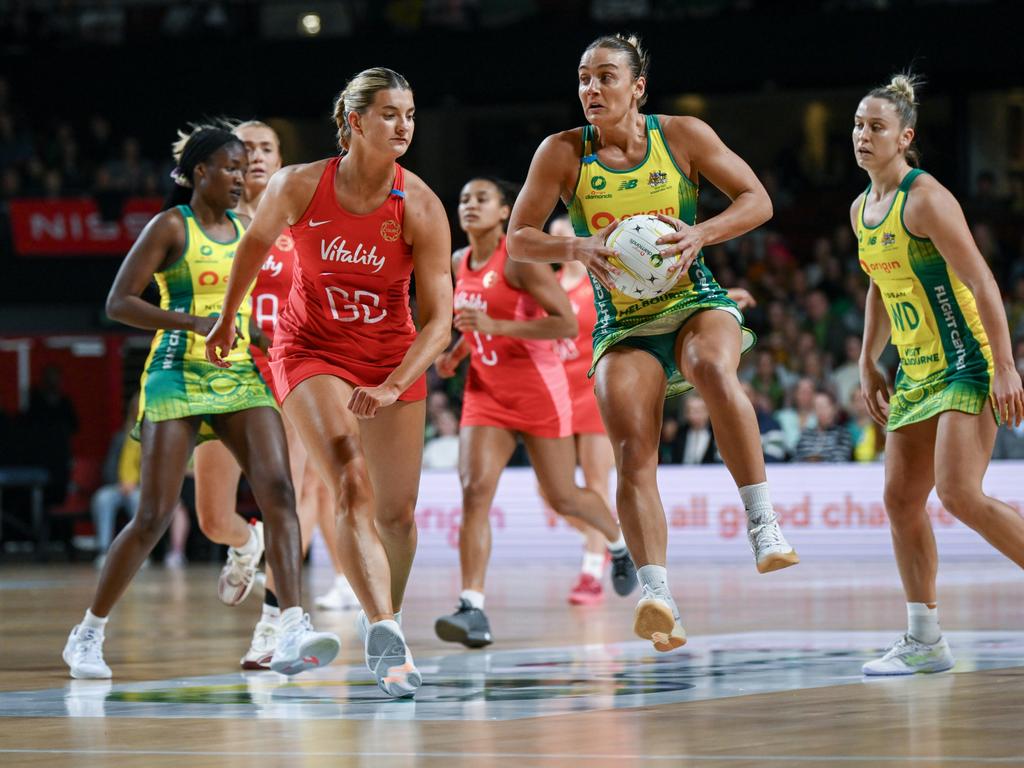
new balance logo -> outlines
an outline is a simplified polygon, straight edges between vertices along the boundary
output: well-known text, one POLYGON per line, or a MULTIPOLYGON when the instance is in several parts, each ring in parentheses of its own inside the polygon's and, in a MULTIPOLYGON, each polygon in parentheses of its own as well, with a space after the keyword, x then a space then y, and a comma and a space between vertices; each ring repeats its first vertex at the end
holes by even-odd
POLYGON ((308 226, 312 228, 318 227, 328 223, 332 220, 316 221, 309 219, 308 226))
POLYGON ((321 241, 321 250, 322 260, 361 265, 373 266, 373 273, 379 272, 385 264, 386 257, 377 255, 375 245, 367 251, 362 243, 358 243, 353 251, 346 248, 346 240, 338 236, 328 243, 324 240, 321 241))

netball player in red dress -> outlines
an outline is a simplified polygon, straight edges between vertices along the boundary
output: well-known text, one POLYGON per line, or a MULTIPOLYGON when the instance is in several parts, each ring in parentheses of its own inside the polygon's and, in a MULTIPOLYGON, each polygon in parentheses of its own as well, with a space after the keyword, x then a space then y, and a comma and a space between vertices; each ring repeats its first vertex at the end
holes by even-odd
MULTIPOLYGON (((578 464, 582 470, 585 487, 597 493, 610 507, 609 476, 614 468, 614 453, 601 418, 594 389, 594 380, 588 376, 592 360, 592 332, 597 319, 592 286, 582 262, 572 261, 563 263, 558 274, 560 284, 567 293, 579 324, 579 335, 574 339, 560 340, 557 345, 569 383, 572 405, 572 428, 578 464)), ((591 605, 603 601, 602 577, 607 558, 604 538, 598 530, 573 518, 567 519, 585 536, 585 543, 581 572, 569 595, 569 603, 576 605, 591 605)), ((554 236, 570 237, 574 235, 569 217, 563 215, 554 219, 547 230, 554 236)))
MULTIPOLYGON (((425 420, 425 369, 447 345, 451 334, 452 297, 450 239, 443 205, 424 183, 395 162, 406 152, 413 134, 414 102, 407 80, 389 68, 363 70, 350 81, 334 105, 342 156, 282 169, 272 180, 235 259, 221 317, 231 317, 280 233, 289 226, 297 249, 293 284, 271 348, 271 368, 278 396, 330 492, 338 519, 338 544, 345 572, 365 612, 359 616, 367 664, 382 690, 393 696, 412 696, 422 682, 400 628, 400 609, 416 546, 414 508, 419 482, 425 420), (420 331, 414 326, 409 307, 409 282, 415 272, 420 331)), ((210 358, 218 364, 233 342, 232 324, 218 322, 207 339, 210 358)))
POLYGON ((601 531, 613 556, 616 590, 627 595, 636 585, 635 572, 617 523, 600 495, 574 485, 575 453, 572 438, 572 406, 568 379, 552 340, 577 336, 577 323, 567 296, 550 267, 508 261, 503 227, 511 212, 512 192, 504 182, 478 177, 465 184, 460 196, 459 221, 471 244, 456 254, 455 326, 463 335, 454 348, 437 360, 440 376, 451 376, 461 359, 471 357, 461 418, 459 471, 463 494, 463 512, 460 533, 460 558, 463 588, 456 613, 439 618, 434 626, 439 638, 478 648, 492 643, 489 621, 484 613, 484 582, 491 546, 490 509, 500 476, 515 448, 517 434, 523 438, 544 496, 557 513, 582 520, 601 531))
MULTIPOLYGON (((204 534, 214 542, 228 545, 227 561, 218 580, 218 596, 227 605, 237 605, 247 597, 252 587, 263 550, 262 523, 250 527, 236 513, 237 488, 241 473, 237 460, 221 441, 208 441, 197 446, 194 455, 197 515, 204 534)), ((319 520, 337 576, 332 592, 336 596, 351 593, 337 557, 334 539, 334 520, 325 486, 307 460, 306 452, 289 420, 285 418, 284 423, 301 532, 303 553, 308 549, 313 529, 319 520)), ((287 229, 272 246, 260 271, 252 295, 253 309, 252 318, 265 340, 273 340, 279 315, 291 287, 295 245, 287 229)), ((253 120, 240 123, 232 129, 245 145, 249 162, 243 197, 236 211, 252 219, 271 177, 282 167, 279 136, 268 124, 253 120)), ((250 647, 240 661, 244 669, 268 669, 276 644, 280 612, 272 573, 269 569, 261 616, 255 627, 250 647)), ((254 345, 252 351, 253 359, 265 381, 275 389, 264 350, 254 345)), ((322 598, 317 598, 317 605, 322 607, 322 598)))

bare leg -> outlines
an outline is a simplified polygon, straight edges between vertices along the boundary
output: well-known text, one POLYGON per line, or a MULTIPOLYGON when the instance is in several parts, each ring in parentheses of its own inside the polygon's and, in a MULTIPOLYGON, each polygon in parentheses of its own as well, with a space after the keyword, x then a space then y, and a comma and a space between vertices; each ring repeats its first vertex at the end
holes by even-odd
POLYGON ((106 617, 123 594, 131 580, 168 527, 174 508, 178 503, 185 471, 198 431, 198 419, 182 419, 159 422, 144 421, 142 425, 142 453, 140 502, 136 515, 114 540, 108 552, 91 608, 95 616, 106 617))
POLYGON ((665 565, 667 545, 667 524, 657 485, 656 474, 666 380, 662 367, 653 356, 644 351, 624 346, 617 346, 604 355, 598 365, 596 390, 602 414, 614 452, 618 475, 617 506, 621 527, 634 562, 638 568, 648 565, 665 565))
POLYGON ((290 393, 284 404, 285 411, 297 430, 312 462, 330 491, 337 519, 338 545, 346 576, 371 622, 392 618, 390 565, 374 521, 374 494, 362 446, 358 421, 346 407, 354 387, 334 376, 318 375, 305 380, 290 393))
POLYGON ((462 586, 464 590, 484 591, 485 578, 491 547, 490 511, 499 478, 515 449, 515 436, 507 430, 488 426, 466 426, 460 432, 459 471, 462 488, 463 506, 459 540, 462 586))
POLYGON ((220 440, 210 440, 195 447, 194 459, 196 512, 200 527, 205 536, 215 543, 240 548, 250 540, 250 530, 244 519, 237 514, 237 493, 241 470, 233 454, 220 440))
MULTIPOLYGON (((609 491, 609 476, 614 468, 614 452, 606 434, 582 434, 576 436, 576 450, 578 462, 583 471, 585 486, 599 496, 610 509, 611 506, 609 491)), ((604 536, 595 528, 584 525, 583 530, 585 537, 585 550, 591 553, 603 554, 606 550, 604 536)), ((576 522, 574 518, 568 518, 575 526, 576 522)))
POLYGON ((425 415, 425 400, 410 402, 398 402, 378 412, 375 418, 360 422, 363 446, 374 491, 376 528, 388 557, 391 580, 391 600, 394 612, 400 610, 417 546, 417 531, 414 514, 421 472, 425 415))
MULTIPOLYGON (((317 499, 307 495, 303 490, 306 486, 303 482, 308 465, 307 454, 295 429, 287 417, 283 416, 283 422, 289 454, 289 470, 296 493, 296 508, 299 524, 301 543, 301 552, 304 557, 310 546, 313 530, 316 525, 318 510, 316 503, 317 499)), ((276 595, 276 584, 272 567, 267 566, 266 573, 266 589, 276 595)))
POLYGON ((183 504, 179 500, 172 515, 172 521, 170 527, 170 544, 171 552, 183 559, 184 559, 187 540, 191 528, 191 524, 188 511, 183 504))
POLYGON ((676 355, 682 373, 695 387, 707 404, 718 448, 738 487, 762 483, 767 479, 756 415, 749 399, 744 393, 737 376, 741 344, 741 332, 735 319, 727 312, 710 310, 698 313, 683 326, 676 340, 676 355))
POLYGON ((249 481, 264 517, 266 536, 267 561, 277 574, 276 593, 282 610, 301 605, 301 537, 295 509, 295 497, 289 470, 289 461, 284 429, 279 413, 271 407, 257 407, 229 414, 217 415, 214 426, 218 434, 234 455, 249 481))
POLYGON ((953 515, 979 533, 994 547, 1019 566, 1024 567, 1024 519, 1010 506, 985 494, 982 488, 982 481, 991 457, 997 428, 991 413, 987 410, 977 416, 955 411, 946 411, 939 416, 935 452, 935 471, 937 492, 945 508, 953 515))
POLYGON ((575 517, 599 530, 610 543, 619 538, 619 527, 603 499, 591 490, 576 486, 574 479, 576 459, 574 443, 572 437, 558 438, 542 438, 525 434, 523 438, 535 472, 545 495, 556 512, 567 517, 575 517))
POLYGON ((936 582, 938 555, 931 523, 926 510, 927 499, 935 483, 935 468, 934 461, 937 418, 922 423, 909 425, 888 434, 885 449, 885 482, 884 501, 890 524, 894 551, 907 601, 932 605, 936 604, 936 582))

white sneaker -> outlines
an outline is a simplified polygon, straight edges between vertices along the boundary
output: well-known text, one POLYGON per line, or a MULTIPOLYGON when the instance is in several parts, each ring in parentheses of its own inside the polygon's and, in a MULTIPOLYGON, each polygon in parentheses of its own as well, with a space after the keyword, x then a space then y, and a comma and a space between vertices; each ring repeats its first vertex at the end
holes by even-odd
POLYGON ((304 614, 302 620, 289 626, 282 624, 278 627, 277 643, 270 662, 270 669, 281 674, 294 675, 301 672, 330 664, 340 651, 340 639, 332 633, 314 631, 308 614, 304 614))
POLYGON ((251 670, 271 670, 270 664, 277 645, 279 629, 277 624, 260 620, 255 627, 250 647, 240 661, 242 669, 251 670))
POLYGON ((354 592, 348 582, 338 579, 329 591, 315 599, 315 607, 325 610, 332 610, 343 611, 358 608, 360 604, 354 592))
POLYGON ((956 662, 944 637, 934 644, 921 643, 908 634, 904 634, 891 646, 881 658, 865 663, 862 667, 862 674, 870 676, 895 675, 907 675, 917 673, 929 673, 945 671, 952 668, 956 662))
POLYGON ((255 553, 248 555, 244 555, 232 547, 228 548, 227 561, 222 569, 218 582, 218 598, 227 605, 232 606, 240 604, 249 594, 253 586, 258 566, 263 555, 264 547, 263 524, 257 521, 252 527, 257 539, 257 547, 255 553))
POLYGON ((651 641, 658 652, 667 652, 683 646, 688 639, 670 600, 664 595, 642 585, 642 596, 635 609, 634 622, 634 631, 637 636, 651 641))
POLYGON ((368 669, 375 675, 379 688, 390 696, 397 698, 413 697, 422 683, 422 677, 417 669, 397 621, 385 620, 370 625, 365 638, 365 656, 368 669))
POLYGON ((772 521, 760 525, 748 528, 748 540, 755 557, 758 573, 766 573, 782 569, 799 563, 799 556, 786 540, 777 521, 777 517, 773 514, 772 521))
POLYGON ((70 669, 71 677, 77 679, 109 679, 112 675, 111 670, 104 660, 102 650, 104 635, 101 631, 76 625, 71 631, 62 654, 63 659, 70 669))

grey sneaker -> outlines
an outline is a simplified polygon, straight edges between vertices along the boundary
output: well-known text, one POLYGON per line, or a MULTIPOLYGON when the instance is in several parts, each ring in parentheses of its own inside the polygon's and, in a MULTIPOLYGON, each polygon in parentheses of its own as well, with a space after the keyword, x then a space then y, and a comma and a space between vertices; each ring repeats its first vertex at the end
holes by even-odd
POLYGON ((881 658, 865 663, 862 667, 863 674, 870 676, 905 675, 917 673, 929 673, 945 671, 952 668, 956 662, 944 637, 936 643, 932 644, 921 643, 908 634, 904 634, 891 646, 881 658))
POLYGON ((632 593, 638 585, 638 580, 636 574, 636 567, 628 551, 623 551, 620 555, 611 554, 611 580, 614 591, 620 596, 627 596, 632 593))
POLYGON ((483 610, 475 608, 465 599, 461 599, 455 613, 439 618, 435 624, 435 632, 440 639, 450 642, 458 642, 470 648, 478 648, 487 646, 493 642, 488 620, 483 610))
POLYGON ((374 674, 379 688, 390 696, 397 698, 408 698, 413 696, 422 683, 422 676, 416 668, 410 651, 398 624, 392 620, 385 620, 369 625, 365 640, 365 658, 368 669, 374 674))

